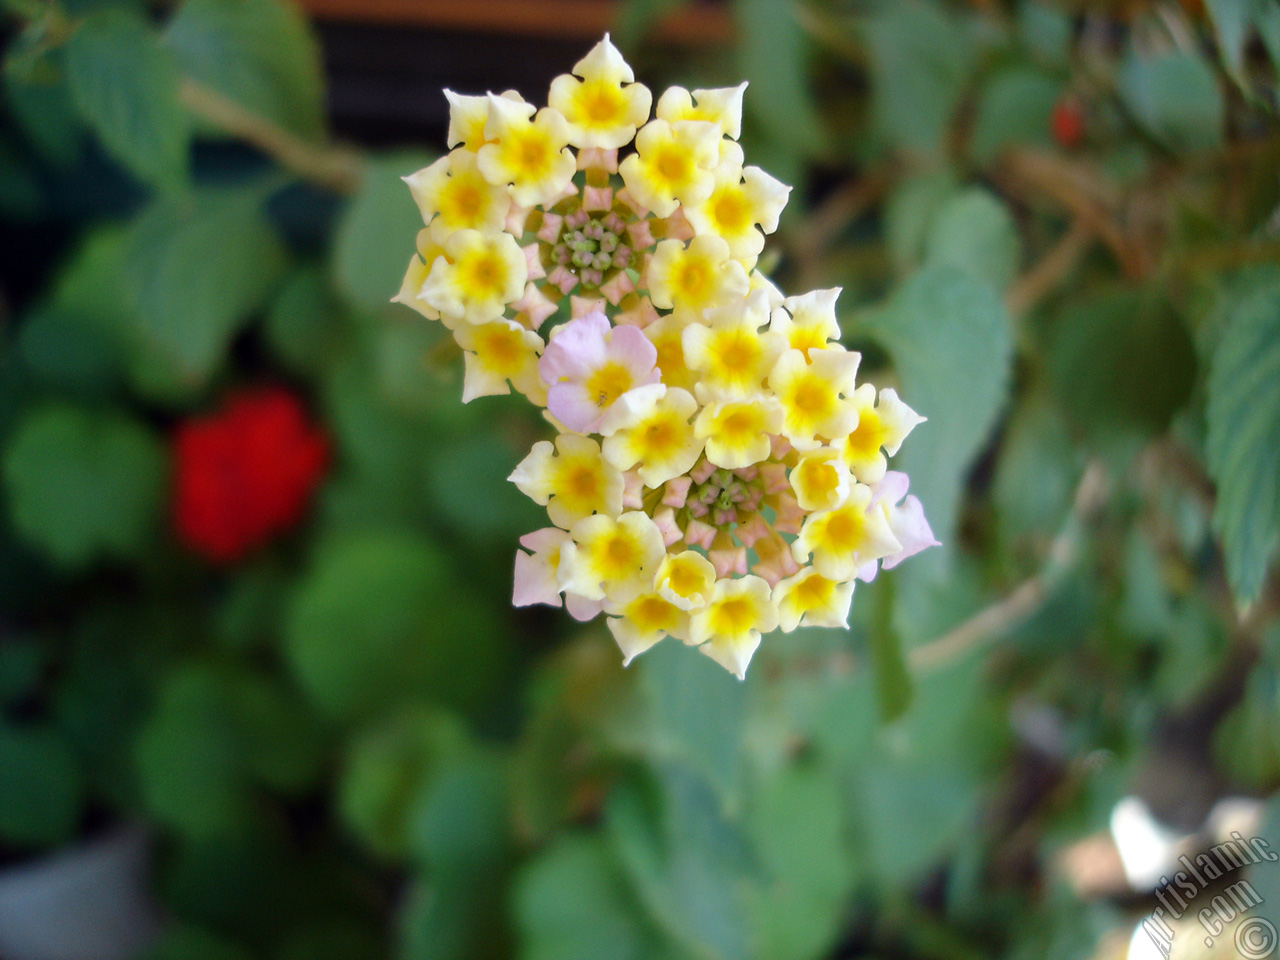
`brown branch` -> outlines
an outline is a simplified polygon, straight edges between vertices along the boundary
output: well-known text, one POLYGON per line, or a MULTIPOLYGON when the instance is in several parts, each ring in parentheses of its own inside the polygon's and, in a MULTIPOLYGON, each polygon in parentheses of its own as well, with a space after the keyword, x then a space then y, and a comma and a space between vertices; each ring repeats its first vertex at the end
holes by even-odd
POLYGON ((913 672, 926 672, 940 667, 965 653, 975 650, 1003 635, 1037 611, 1047 599, 1065 568, 1074 561, 1079 549, 1083 524, 1098 512, 1105 502, 1108 491, 1105 471, 1100 462, 1094 461, 1088 465, 1077 487, 1070 515, 1050 546, 1043 569, 1022 583, 1004 598, 985 608, 951 631, 909 652, 908 661, 913 672))
POLYGON ((180 83, 179 96, 185 106, 202 119, 258 148, 288 170, 303 178, 333 191, 344 194, 353 192, 359 184, 364 163, 359 152, 349 147, 334 145, 316 145, 296 136, 219 93, 188 79, 180 83))
POLYGON ((1082 218, 1076 218, 1058 241, 1031 269, 1015 280, 1006 295, 1006 306, 1011 315, 1020 316, 1028 312, 1065 281, 1093 242, 1095 236, 1091 227, 1082 218))

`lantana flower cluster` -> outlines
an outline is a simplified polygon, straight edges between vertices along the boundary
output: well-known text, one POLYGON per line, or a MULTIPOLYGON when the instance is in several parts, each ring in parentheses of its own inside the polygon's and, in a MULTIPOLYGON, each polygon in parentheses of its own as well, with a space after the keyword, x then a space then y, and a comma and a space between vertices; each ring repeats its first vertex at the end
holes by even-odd
POLYGON ((524 536, 515 561, 514 604, 563 604, 580 621, 603 615, 627 662, 669 635, 698 648, 742 679, 763 634, 806 625, 845 627, 855 584, 936 543, 905 475, 886 466, 920 418, 889 389, 856 381, 860 356, 839 344, 835 288, 786 298, 755 268, 767 235, 775 230, 791 189, 745 161, 739 138, 745 84, 728 89, 667 89, 656 102, 606 36, 572 70, 552 81, 548 106, 538 109, 514 92, 467 97, 448 91, 450 153, 405 179, 426 223, 397 300, 450 329, 465 358, 464 400, 516 390, 540 407, 559 435, 536 443, 509 479, 547 511, 551 525, 524 536))

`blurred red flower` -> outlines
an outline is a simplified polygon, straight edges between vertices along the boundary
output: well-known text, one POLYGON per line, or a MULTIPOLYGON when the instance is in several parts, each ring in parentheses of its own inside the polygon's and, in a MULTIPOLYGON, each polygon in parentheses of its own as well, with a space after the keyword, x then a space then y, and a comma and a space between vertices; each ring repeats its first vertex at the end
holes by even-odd
POLYGON ((231 564, 299 522, 327 465, 329 448, 326 435, 310 422, 299 398, 279 386, 239 390, 229 395, 222 409, 207 416, 188 419, 178 426, 174 444, 175 470, 174 519, 178 536, 189 548, 211 562, 231 564))
POLYGON ((1054 107, 1051 118, 1051 128, 1054 139, 1060 147, 1069 150, 1076 148, 1083 142, 1085 131, 1085 117, 1083 107, 1075 97, 1067 96, 1059 100, 1054 107))

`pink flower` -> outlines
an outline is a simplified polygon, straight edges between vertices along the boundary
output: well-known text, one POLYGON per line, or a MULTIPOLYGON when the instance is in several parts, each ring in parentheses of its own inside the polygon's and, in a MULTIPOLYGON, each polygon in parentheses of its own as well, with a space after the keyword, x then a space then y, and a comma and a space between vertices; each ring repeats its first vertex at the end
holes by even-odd
POLYGON ((597 430, 605 414, 620 396, 632 389, 660 381, 660 372, 656 367, 657 352, 653 344, 638 328, 627 326, 613 327, 602 312, 593 311, 564 325, 554 332, 538 364, 538 371, 547 388, 547 407, 552 416, 570 430, 587 433, 597 430))
POLYGON ((922 504, 914 495, 907 495, 909 481, 906 474, 895 471, 888 471, 874 489, 874 493, 868 509, 884 509, 891 530, 902 546, 901 550, 882 559, 865 564, 859 569, 857 577, 867 582, 875 578, 878 565, 886 569, 891 569, 906 559, 930 547, 939 545, 925 517, 922 504))

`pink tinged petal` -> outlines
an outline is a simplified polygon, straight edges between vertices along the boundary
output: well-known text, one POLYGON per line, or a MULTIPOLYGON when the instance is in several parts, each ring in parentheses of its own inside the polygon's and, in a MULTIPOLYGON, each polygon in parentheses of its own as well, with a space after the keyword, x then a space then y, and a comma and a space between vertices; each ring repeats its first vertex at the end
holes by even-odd
POLYGON ((664 545, 668 547, 684 539, 684 533, 680 529, 675 518, 674 510, 670 507, 664 506, 657 509, 653 515, 653 519, 663 537, 664 545))
POLYGON ((643 508, 643 493, 644 485, 638 473, 634 471, 628 471, 623 474, 624 487, 623 492, 623 510, 639 510, 643 508))
POLYGON ((597 397, 591 395, 581 382, 557 382, 547 387, 547 408, 552 415, 571 431, 582 433, 592 432, 598 425, 603 416, 602 410, 597 403, 597 397))
POLYGON ((657 348, 639 329, 629 326, 623 326, 614 329, 608 343, 607 354, 610 359, 620 363, 632 374, 634 386, 659 382, 661 372, 656 369, 657 348))
POLYGON ((718 578, 723 578, 734 574, 743 575, 747 573, 746 547, 732 547, 715 548, 709 549, 707 555, 715 570, 718 578))
POLYGON ((555 527, 547 527, 524 535, 519 538, 520 545, 535 553, 540 553, 555 549, 562 545, 568 537, 567 532, 555 527))
POLYGON ((686 218, 681 208, 677 208, 671 215, 666 218, 666 237, 686 241, 691 240, 695 234, 693 227, 686 218))
POLYGON ((736 475, 745 482, 749 483, 755 479, 758 474, 758 465, 751 465, 741 468, 735 471, 736 475))
POLYGON ((759 539, 768 535, 771 531, 768 523, 760 514, 755 513, 744 523, 738 526, 734 532, 740 542, 747 548, 752 548, 759 539))
POLYGON ((568 295, 578 282, 577 276, 562 265, 557 265, 547 277, 549 283, 559 289, 563 295, 568 295))
POLYGON ((688 493, 692 483, 692 478, 686 475, 672 479, 666 482, 661 502, 676 509, 685 506, 688 493))
POLYGON ((600 170, 610 173, 617 173, 618 167, 617 148, 581 148, 578 153, 578 170, 600 170))
POLYGON ((573 296, 570 301, 571 307, 571 319, 577 319, 595 313, 603 314, 606 302, 598 298, 589 298, 577 296, 573 296))
POLYGON ((775 494, 785 492, 790 488, 785 465, 780 463, 764 463, 759 466, 761 480, 765 494, 775 494))
POLYGON ((696 500, 688 504, 690 513, 694 517, 701 518, 707 515, 709 509, 706 503, 700 500, 696 500))
POLYGON ((599 312, 570 321, 557 329, 551 337, 538 366, 540 377, 549 386, 564 381, 583 381, 604 362, 606 355, 606 337, 610 329, 608 320, 599 312))
POLYGON ((705 483, 718 468, 708 460, 703 459, 690 470, 690 475, 695 483, 701 484, 705 483))
POLYGON ((559 239, 563 216, 548 212, 543 214, 542 223, 536 234, 537 238, 547 244, 554 244, 559 239))
POLYGON ((856 578, 865 582, 872 582, 875 578, 878 572, 879 566, 879 561, 873 560, 858 567, 855 574, 856 578))
POLYGON ((777 435, 771 437, 771 455, 772 459, 780 461, 785 458, 792 449, 790 442, 784 437, 777 435))
POLYGON ((566 593, 564 597, 564 604, 567 611, 574 619, 583 622, 589 621, 598 615, 603 609, 603 601, 589 600, 573 593, 566 593))
POLYGON ((799 534, 806 513, 798 504, 794 497, 788 494, 780 494, 775 500, 773 505, 776 513, 774 524, 775 530, 784 533, 799 534))
POLYGON ((888 506, 900 503, 909 490, 909 479, 907 474, 897 471, 887 471, 878 483, 874 486, 868 509, 882 501, 888 506))
POLYGON ((561 600, 554 570, 544 557, 517 551, 515 556, 514 579, 512 603, 517 607, 541 604, 557 607, 561 606, 561 600))
POLYGON ((643 296, 635 306, 628 310, 619 312, 615 317, 615 322, 620 325, 631 326, 642 329, 658 319, 659 315, 648 298, 643 296))
POLYGON ((621 203, 633 213, 637 220, 641 220, 650 212, 639 201, 635 199, 629 190, 624 187, 616 192, 615 199, 621 203))
POLYGON ((509 208, 504 224, 504 231, 517 238, 521 237, 525 231, 525 223, 531 211, 530 208, 521 206, 513 202, 509 208))
POLYGON ((654 245, 656 241, 651 232, 651 220, 641 220, 627 225, 626 231, 631 241, 631 245, 634 250, 644 250, 654 245))
POLYGON ((598 187, 586 186, 583 192, 582 209, 589 211, 602 212, 607 211, 612 207, 613 199, 613 190, 607 186, 598 187))
POLYGON ((924 514, 923 506, 915 496, 908 495, 901 506, 894 506, 887 509, 890 528, 903 547, 901 551, 883 559, 884 569, 891 569, 909 557, 930 547, 941 545, 934 536, 924 514))
POLYGON ((529 280, 543 279, 546 275, 541 260, 539 246, 534 242, 522 248, 526 261, 527 276, 529 280))
POLYGON ((800 566, 794 559, 790 550, 784 548, 777 551, 766 560, 759 562, 752 568, 752 572, 760 576, 768 582, 771 588, 776 587, 779 582, 799 572, 800 566))
POLYGON ((685 541, 692 546, 699 546, 705 549, 709 549, 718 531, 713 527, 697 519, 692 519, 686 524, 685 533, 685 541))
POLYGON ((629 275, 624 271, 616 274, 600 289, 610 304, 617 306, 623 297, 635 290, 635 286, 629 275))

